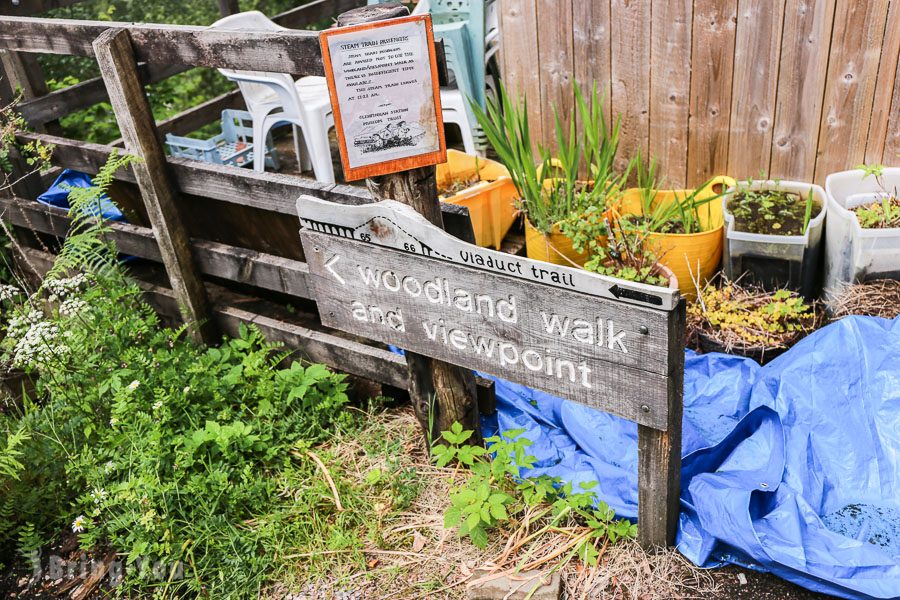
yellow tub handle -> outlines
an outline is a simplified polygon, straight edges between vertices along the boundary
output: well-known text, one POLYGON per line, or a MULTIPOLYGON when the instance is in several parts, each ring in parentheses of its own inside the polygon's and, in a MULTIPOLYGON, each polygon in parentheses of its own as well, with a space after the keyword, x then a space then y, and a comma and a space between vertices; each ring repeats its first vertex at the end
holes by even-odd
POLYGON ((728 189, 736 186, 736 180, 728 176, 720 175, 721 176, 716 176, 710 180, 708 187, 713 190, 716 186, 721 185, 723 186, 722 192, 724 192, 728 189))

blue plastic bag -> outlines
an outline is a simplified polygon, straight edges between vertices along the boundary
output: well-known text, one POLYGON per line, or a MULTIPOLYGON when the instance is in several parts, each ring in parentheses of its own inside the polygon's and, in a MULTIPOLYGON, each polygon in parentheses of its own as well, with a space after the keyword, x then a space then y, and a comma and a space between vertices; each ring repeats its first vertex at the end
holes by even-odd
MULTIPOLYGON (((851 316, 819 330, 763 368, 752 360, 720 354, 697 355, 688 350, 685 368, 685 405, 683 426, 682 509, 677 544, 680 551, 699 566, 733 563, 771 572, 809 589, 849 598, 900 598, 900 317, 893 320, 851 316)), ((514 428, 524 428, 538 463, 523 476, 550 475, 574 482, 598 481, 597 495, 624 517, 637 517, 637 435, 634 423, 495 378, 498 413, 482 421, 487 435, 514 428)))
MULTIPOLYGON (((68 200, 69 188, 87 188, 92 186, 91 176, 85 173, 70 169, 65 169, 57 178, 49 189, 38 197, 37 201, 43 204, 68 210, 70 206, 68 200)), ((116 221, 125 222, 126 220, 123 214, 107 195, 103 194, 100 199, 99 206, 91 206, 91 215, 96 217, 98 212, 106 219, 116 221)))

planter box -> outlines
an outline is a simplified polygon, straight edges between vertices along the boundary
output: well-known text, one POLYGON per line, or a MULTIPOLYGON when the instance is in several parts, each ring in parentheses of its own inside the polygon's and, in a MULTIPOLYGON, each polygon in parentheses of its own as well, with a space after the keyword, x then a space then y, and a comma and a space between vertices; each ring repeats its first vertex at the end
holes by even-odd
POLYGON ((778 189, 796 193, 805 199, 810 189, 822 208, 811 220, 803 235, 793 236, 749 233, 735 230, 735 220, 727 205, 737 188, 730 188, 723 198, 723 214, 725 221, 724 270, 727 277, 732 280, 744 277, 743 281, 757 284, 770 291, 785 288, 800 292, 805 297, 811 299, 818 295, 821 277, 820 268, 823 246, 823 232, 827 205, 825 192, 820 186, 798 182, 755 181, 745 187, 753 190, 778 189))
POLYGON ((447 153, 447 162, 437 166, 436 176, 439 188, 450 183, 454 179, 474 177, 477 173, 480 180, 477 184, 446 197, 441 196, 441 201, 466 206, 469 210, 477 245, 485 247, 492 247, 499 250, 503 239, 515 220, 518 213, 515 207, 517 190, 505 167, 497 162, 450 149, 447 153))
MULTIPOLYGON (((842 283, 852 283, 881 278, 900 279, 900 228, 864 229, 851 209, 881 198, 881 189, 872 175, 863 179, 861 169, 830 174, 826 179, 826 192, 828 204, 825 257, 825 297, 833 296, 842 283)), ((882 180, 888 190, 900 187, 900 168, 885 168, 882 180)))

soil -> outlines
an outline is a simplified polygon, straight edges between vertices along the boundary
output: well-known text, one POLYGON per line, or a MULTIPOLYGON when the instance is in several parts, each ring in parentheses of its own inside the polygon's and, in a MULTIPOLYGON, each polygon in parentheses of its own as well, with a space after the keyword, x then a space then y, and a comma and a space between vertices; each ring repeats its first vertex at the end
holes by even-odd
MULTIPOLYGON (((779 190, 745 190, 737 193, 728 201, 727 210, 735 216, 735 230, 744 232, 773 235, 803 235, 807 199, 796 193, 779 190)), ((817 216, 822 209, 821 203, 813 198, 813 207, 810 218, 817 216)))
POLYGON ((438 196, 445 197, 451 196, 475 185, 481 181, 480 177, 476 174, 464 177, 455 177, 450 179, 450 181, 443 185, 438 185, 438 196))
POLYGON ((883 204, 879 201, 853 208, 852 211, 856 214, 861 227, 868 229, 895 228, 900 228, 900 197, 892 197, 888 199, 888 215, 885 219, 883 204))

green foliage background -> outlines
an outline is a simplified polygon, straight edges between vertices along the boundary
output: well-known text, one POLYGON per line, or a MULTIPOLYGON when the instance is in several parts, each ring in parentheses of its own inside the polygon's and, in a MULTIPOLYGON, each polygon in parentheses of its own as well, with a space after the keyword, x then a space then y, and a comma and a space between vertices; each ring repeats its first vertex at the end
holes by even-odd
MULTIPOLYGON (((72 6, 51 11, 45 16, 70 19, 160 23, 186 25, 208 25, 220 18, 217 1, 213 0, 91 0, 72 6)), ((228 91, 235 87, 215 70, 196 68, 148 87, 148 95, 156 119, 164 119, 228 91)), ((111 107, 107 103, 103 103, 68 115, 61 120, 65 136, 98 143, 107 143, 120 136, 111 107)), ((89 58, 54 55, 45 55, 40 58, 51 90, 60 89, 100 75, 95 61, 89 58)), ((258 10, 271 17, 281 12, 306 4, 308 0, 239 0, 240 10, 258 10)))

